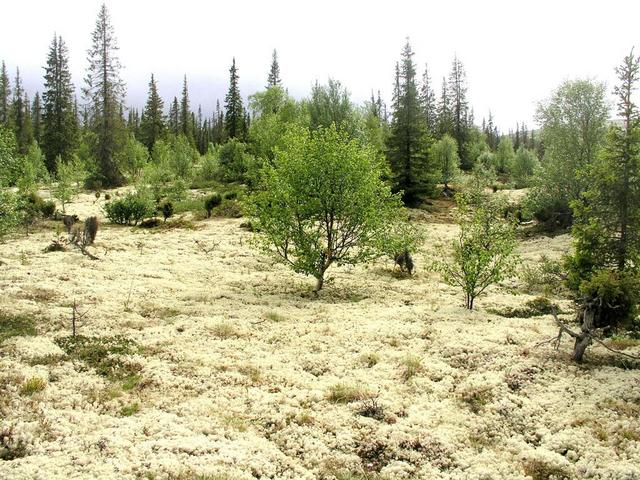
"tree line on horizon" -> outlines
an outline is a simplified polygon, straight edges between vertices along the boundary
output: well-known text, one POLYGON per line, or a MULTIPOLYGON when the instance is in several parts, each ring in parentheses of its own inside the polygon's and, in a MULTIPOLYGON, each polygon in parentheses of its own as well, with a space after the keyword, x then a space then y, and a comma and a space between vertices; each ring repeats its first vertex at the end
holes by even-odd
POLYGON ((420 83, 408 39, 396 68, 391 109, 382 101, 380 91, 362 106, 352 104, 348 90, 338 81, 330 78, 326 85, 315 83, 308 98, 296 102, 283 87, 277 53, 274 49, 265 90, 250 96, 247 106, 243 103, 235 57, 229 71, 229 89, 222 107, 219 100, 211 116, 203 116, 202 107, 192 110, 186 74, 180 98, 176 96, 167 105, 159 93, 155 75, 151 73, 147 100, 142 111, 124 106, 125 85, 120 75, 119 49, 107 8, 103 5, 99 12, 88 53, 88 66, 82 89, 82 102, 78 101, 70 72, 68 47, 61 36, 54 35, 46 59, 43 94, 36 92, 31 101, 24 88, 18 67, 12 83, 4 61, 0 73, 0 124, 14 137, 17 154, 25 156, 35 148, 40 149, 48 172, 55 177, 58 164, 75 162, 90 172, 90 184, 106 187, 118 186, 130 181, 131 162, 140 163, 143 145, 148 151, 147 160, 154 160, 153 150, 158 140, 190 149, 189 156, 205 155, 213 147, 233 142, 234 148, 267 161, 274 145, 276 129, 270 116, 276 116, 281 128, 289 123, 305 124, 313 130, 333 124, 364 142, 372 144, 387 157, 395 192, 402 190, 405 204, 416 205, 424 195, 433 194, 438 183, 449 183, 458 169, 471 171, 482 152, 500 157, 492 160, 500 173, 507 174, 515 152, 522 149, 541 152, 542 144, 524 124, 517 126, 515 134, 501 135, 494 123, 491 112, 480 128, 474 124, 474 114, 468 103, 466 75, 462 62, 456 57, 448 78, 443 78, 440 96, 436 95, 427 64, 420 83))

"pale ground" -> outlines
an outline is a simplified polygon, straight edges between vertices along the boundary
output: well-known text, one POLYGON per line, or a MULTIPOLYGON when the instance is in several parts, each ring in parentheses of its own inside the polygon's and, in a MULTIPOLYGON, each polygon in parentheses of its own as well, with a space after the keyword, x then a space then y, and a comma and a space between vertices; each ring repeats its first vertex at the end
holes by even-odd
MULTIPOLYGON (((36 317, 39 337, 16 337, 0 344, 0 394, 6 407, 0 425, 27 443, 27 457, 0 462, 0 479, 184 478, 269 479, 334 479, 337 472, 364 472, 375 468, 387 479, 525 479, 525 465, 537 460, 550 467, 561 467, 573 478, 640 479, 639 370, 624 370, 598 347, 587 351, 588 363, 581 367, 568 362, 571 344, 566 338, 559 351, 533 345, 556 334, 551 317, 504 318, 488 313, 486 309, 520 305, 532 297, 518 292, 516 280, 497 287, 477 301, 478 310, 470 313, 462 308, 462 295, 425 269, 426 257, 455 236, 455 227, 442 223, 421 223, 428 236, 424 253, 416 256, 417 273, 409 279, 391 275, 392 262, 352 268, 332 268, 332 281, 317 300, 307 294, 314 283, 252 250, 251 234, 239 228, 242 219, 214 219, 196 223, 196 230, 180 229, 157 233, 134 228, 103 225, 93 251, 101 260, 92 262, 77 251, 42 253, 54 234, 47 230, 0 245, 0 310, 36 317), (62 352, 53 340, 69 333, 72 301, 89 312, 79 333, 88 336, 126 335, 145 348, 123 360, 139 365, 142 381, 133 390, 118 392, 119 387, 74 361, 32 366, 32 358, 62 352), (354 385, 376 396, 384 417, 378 420, 357 414, 364 402, 332 403, 327 395, 335 384, 354 385), (31 396, 20 395, 21 385, 32 376, 44 379, 47 387, 31 396), (420 362, 415 376, 403 379, 408 357, 420 362), (138 402, 140 412, 122 417, 121 408, 138 402), (378 363, 369 367, 361 357, 376 353, 378 363), (194 244, 196 239, 214 250, 207 255, 194 244)), ((569 248, 568 236, 527 240, 521 247, 523 262, 536 262, 542 252, 556 258, 569 248)), ((83 218, 100 210, 87 194, 67 209, 83 218)))

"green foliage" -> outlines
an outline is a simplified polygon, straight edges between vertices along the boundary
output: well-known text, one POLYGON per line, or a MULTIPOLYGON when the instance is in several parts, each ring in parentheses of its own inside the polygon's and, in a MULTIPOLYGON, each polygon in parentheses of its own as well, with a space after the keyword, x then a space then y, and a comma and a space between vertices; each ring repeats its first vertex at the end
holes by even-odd
POLYGON ((536 297, 533 299, 528 301, 521 307, 509 307, 503 310, 489 310, 503 317, 512 318, 528 318, 538 316, 551 314, 552 312, 560 313, 558 306, 554 304, 546 297, 536 297))
POLYGON ((503 218, 504 200, 477 192, 457 196, 458 211, 456 220, 460 228, 459 236, 453 243, 453 261, 437 260, 433 264, 437 271, 441 272, 446 282, 454 286, 461 287, 464 291, 466 308, 473 309, 474 300, 491 285, 502 280, 514 272, 515 260, 514 250, 516 245, 514 225, 503 218))
POLYGON ((330 78, 327 85, 320 85, 316 82, 312 89, 311 97, 307 104, 309 115, 311 129, 327 128, 333 125, 339 130, 343 130, 351 137, 355 137, 358 130, 358 115, 353 105, 350 100, 350 93, 342 85, 339 81, 330 78))
POLYGON ((213 193, 206 198, 204 203, 204 207, 207 213, 207 218, 210 218, 212 213, 213 209, 217 207, 222 203, 222 199, 221 195, 217 193, 213 193))
POLYGON ((539 166, 538 160, 534 152, 523 147, 520 147, 517 152, 514 158, 512 170, 511 172, 512 178, 515 183, 516 188, 525 188, 531 186, 534 174, 539 166))
POLYGON ((103 207, 105 214, 110 221, 117 224, 128 225, 136 225, 145 218, 154 215, 154 210, 153 203, 148 195, 144 192, 132 192, 121 198, 107 202, 103 207))
POLYGON ((549 259, 546 255, 542 255, 539 260, 533 266, 523 265, 519 272, 519 277, 525 287, 526 293, 542 293, 546 295, 557 294, 562 293, 566 288, 565 283, 566 277, 566 273, 562 262, 549 259))
POLYGON ((65 162, 59 157, 56 161, 56 182, 53 184, 51 192, 54 198, 60 202, 64 214, 66 211, 66 206, 78 193, 77 187, 74 183, 74 179, 78 178, 76 170, 78 167, 74 164, 65 162))
POLYGON ((411 255, 417 252, 417 251, 424 241, 424 235, 419 230, 400 214, 388 224, 388 228, 382 230, 377 238, 377 249, 381 255, 394 259, 400 253, 406 252, 411 255))
POLYGON ((198 182, 211 182, 217 180, 219 177, 219 153, 217 148, 211 144, 210 144, 206 153, 201 157, 199 165, 198 165, 194 180, 198 182))
POLYGON ((449 183, 453 182, 459 174, 460 160, 456 140, 446 133, 442 138, 433 144, 430 149, 430 155, 441 174, 441 180, 446 189, 449 183))
POLYGON ((243 181, 251 163, 251 156, 247 153, 245 144, 234 138, 219 148, 219 180, 226 182, 230 182, 243 181))
POLYGON ((17 145, 13 132, 1 125, 0 126, 0 186, 7 185, 13 186, 19 178, 21 164, 20 159, 17 154, 17 145))
POLYGON ((0 344, 2 344, 6 339, 17 336, 35 336, 37 332, 36 331, 34 321, 31 317, 27 317, 22 315, 16 315, 10 314, 0 311, 0 344))
POLYGON ((486 151, 481 154, 477 158, 471 173, 472 173, 470 183, 472 189, 480 190, 496 185, 497 177, 495 166, 495 155, 490 152, 486 151))
POLYGON ((139 370, 136 366, 123 362, 121 356, 136 353, 138 348, 135 342, 122 336, 104 337, 88 337, 76 335, 78 336, 59 337, 54 342, 72 359, 82 361, 89 367, 95 369, 97 374, 114 381, 121 381, 137 374, 139 370))
POLYGON ((138 190, 142 191, 148 189, 154 201, 158 204, 165 198, 173 202, 177 202, 185 199, 189 179, 179 176, 176 171, 176 165, 171 163, 175 161, 174 152, 169 142, 161 139, 155 142, 152 154, 153 161, 146 165, 138 183, 138 190))
POLYGON ((171 144, 172 154, 169 160, 169 166, 176 177, 184 180, 189 181, 192 175, 194 165, 200 157, 197 151, 191 144, 185 134, 171 137, 171 144))
POLYGON ((135 139, 134 135, 130 134, 126 136, 122 149, 117 152, 116 158, 116 162, 120 170, 125 176, 130 183, 136 182, 140 176, 149 159, 149 153, 147 147, 135 139))
POLYGON ((170 218, 173 214, 174 208, 172 202, 168 201, 165 201, 161 206, 161 210, 165 223, 168 218, 170 218))
POLYGON ((562 227, 572 224, 573 218, 569 203, 579 199, 589 183, 582 174, 595 161, 604 139, 609 112, 605 96, 604 84, 586 80, 565 81, 552 95, 550 99, 539 105, 536 116, 537 121, 542 126, 541 137, 545 150, 544 157, 530 193, 531 198, 528 202, 536 218, 550 226, 556 225, 562 227))
POLYGON ((36 393, 43 391, 46 387, 46 382, 42 378, 38 377, 32 377, 23 384, 20 389, 20 394, 23 396, 30 396, 36 393))
POLYGON ((16 184, 19 190, 23 193, 35 192, 37 190, 38 182, 44 181, 45 182, 49 180, 49 176, 44 161, 44 156, 37 143, 33 142, 29 148, 26 155, 22 159, 19 176, 16 184))
POLYGON ((325 272, 333 264, 357 264, 376 256, 379 239, 399 213, 399 200, 380 179, 380 172, 374 150, 349 139, 347 133, 331 128, 319 130, 312 134, 302 129, 291 129, 286 138, 287 149, 277 151, 273 166, 267 164, 260 189, 251 196, 249 209, 260 233, 262 247, 299 273, 312 275, 317 279, 316 292, 322 288, 325 272))
POLYGON ((512 172, 515 156, 513 149, 513 144, 511 138, 507 136, 501 138, 495 154, 495 162, 497 173, 504 174, 508 174, 512 172))
POLYGON ((437 167, 428 155, 430 140, 424 120, 424 113, 420 103, 417 86, 415 65, 413 61, 413 52, 408 42, 403 49, 401 65, 397 67, 393 109, 393 118, 387 143, 387 157, 391 167, 393 178, 394 190, 403 192, 401 197, 407 206, 415 206, 419 204, 423 195, 431 195, 435 193, 437 183, 442 176, 437 167))
POLYGON ((7 235, 11 233, 19 225, 20 219, 18 208, 18 200, 16 195, 11 191, 0 189, 0 241, 4 241, 7 235))
POLYGON ((636 321, 637 306, 640 299, 639 291, 640 283, 638 276, 630 272, 621 272, 609 269, 602 269, 592 274, 588 280, 583 280, 579 285, 580 304, 589 306, 594 310, 595 316, 594 327, 599 328, 608 328, 605 334, 610 335, 621 329, 638 329, 639 325, 636 321))

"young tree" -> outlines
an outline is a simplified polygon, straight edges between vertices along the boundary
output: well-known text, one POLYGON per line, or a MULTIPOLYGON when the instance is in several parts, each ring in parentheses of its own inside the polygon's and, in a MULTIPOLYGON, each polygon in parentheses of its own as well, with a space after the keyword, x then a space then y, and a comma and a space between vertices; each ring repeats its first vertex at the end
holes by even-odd
POLYGON ((274 48, 272 55, 272 61, 268 77, 267 88, 275 86, 281 86, 282 82, 280 76, 280 69, 277 56, 277 52, 274 48))
POLYGON ((454 129, 454 124, 452 108, 450 94, 447 83, 445 78, 443 77, 442 81, 441 94, 437 109, 437 130, 439 135, 442 136, 446 134, 453 135, 454 129))
POLYGON ((565 81, 552 95, 551 98, 538 106, 536 117, 541 127, 541 139, 544 145, 544 156, 541 163, 540 173, 532 190, 528 201, 532 204, 535 215, 540 221, 554 220, 557 216, 562 225, 571 225, 572 217, 570 203, 579 199, 587 187, 584 177, 581 173, 592 165, 602 145, 609 115, 609 110, 605 97, 605 85, 589 80, 565 81))
POLYGON ((105 5, 103 4, 98 15, 95 29, 92 35, 92 45, 88 52, 89 64, 83 92, 89 106, 90 124, 95 136, 95 143, 93 147, 94 156, 97 162, 98 171, 97 178, 105 187, 123 185, 124 178, 116 163, 116 158, 118 151, 122 147, 125 134, 121 112, 123 105, 125 86, 120 77, 120 63, 116 54, 118 47, 109 15, 105 5))
POLYGON ((440 174, 428 157, 428 152, 430 141, 424 120, 424 112, 420 104, 416 79, 416 71, 412 58, 414 54, 408 40, 402 52, 401 67, 396 66, 396 85, 394 91, 393 118, 387 145, 388 149, 387 155, 392 170, 394 185, 394 190, 403 192, 403 200, 407 205, 414 206, 420 202, 420 195, 433 193, 440 174))
POLYGON ((445 191, 449 191, 449 183, 453 181, 459 174, 460 159, 458 154, 456 141, 449 135, 444 135, 441 139, 433 144, 430 151, 430 154, 441 173, 441 180, 444 185, 445 191))
POLYGON ((515 156, 513 148, 513 144, 511 138, 508 136, 503 136, 500 140, 497 147, 495 155, 496 167, 497 172, 501 174, 507 174, 511 173, 515 156))
POLYGON ((516 188, 526 188, 530 186, 535 173, 539 166, 539 162, 534 152, 521 146, 517 151, 514 157, 511 174, 512 178, 515 183, 516 188))
POLYGON ((232 65, 230 69, 230 83, 229 90, 225 98, 225 128, 228 138, 232 138, 241 137, 244 129, 244 109, 238 83, 239 78, 234 56, 232 65))
POLYGON ((432 136, 436 136, 437 130, 437 113, 436 96, 431 79, 429 75, 428 65, 425 64, 425 67, 421 89, 421 94, 420 99, 421 101, 428 133, 432 136))
POLYGON ((59 155, 56 161, 56 181, 52 187, 52 196, 59 201, 62 208, 62 212, 66 214, 66 205, 71 202, 73 198, 77 195, 78 190, 74 182, 74 165, 63 161, 59 155))
POLYGON ((0 125, 6 125, 9 123, 10 111, 10 105, 11 91, 10 82, 5 63, 3 60, 2 65, 0 72, 0 125))
POLYGON ((183 81, 182 98, 181 96, 179 119, 179 130, 188 140, 188 141, 193 143, 194 139, 193 134, 193 123, 191 120, 190 104, 186 74, 183 81))
POLYGON ((31 110, 32 129, 33 135, 34 140, 39 144, 41 144, 42 140, 43 121, 42 118, 42 108, 40 96, 39 92, 37 92, 32 103, 31 110))
POLYGON ((165 132, 164 113, 164 103, 157 90, 157 84, 152 73, 149 85, 149 93, 140 126, 142 140, 150 152, 157 140, 163 137, 165 132))
POLYGON ((437 260, 434 265, 435 269, 441 272, 446 282, 453 286, 461 287, 465 295, 465 308, 473 309, 475 299, 491 285, 499 282, 513 273, 515 263, 514 250, 516 245, 514 225, 503 218, 504 204, 496 197, 487 195, 475 191, 465 195, 456 196, 458 207, 457 220, 460 230, 458 237, 453 243, 453 257, 451 261, 437 260))
POLYGON ((466 143, 468 139, 468 131, 471 123, 469 117, 469 110, 467 96, 466 74, 461 61, 455 55, 449 78, 449 91, 451 95, 453 130, 453 138, 456 140, 458 153, 461 159, 461 165, 463 169, 469 170, 474 166, 466 150, 466 143))
POLYGON ((74 86, 72 84, 68 61, 68 50, 62 38, 54 36, 48 54, 44 78, 43 107, 44 105, 43 120, 42 148, 45 155, 47 167, 51 173, 55 173, 56 159, 59 155, 65 161, 69 161, 77 148, 79 139, 78 132, 78 121, 75 110, 74 86))
POLYGON ((307 105, 308 107, 310 119, 310 125, 312 129, 325 128, 329 127, 333 124, 339 129, 343 129, 351 136, 356 135, 356 115, 354 107, 350 100, 350 93, 339 81, 329 78, 327 86, 319 85, 317 81, 312 89, 311 97, 307 105))
POLYGON ((287 134, 286 149, 277 151, 274 166, 267 165, 261 188, 252 195, 250 202, 252 215, 258 226, 264 249, 298 272, 314 276, 316 280, 315 293, 323 287, 326 271, 333 264, 355 264, 368 260, 377 254, 377 240, 399 214, 400 202, 380 178, 379 162, 371 148, 360 144, 333 126, 310 133, 303 128, 294 128, 287 134))
POLYGON ((30 106, 26 94, 23 89, 19 69, 16 69, 15 85, 13 91, 13 98, 10 111, 10 121, 13 128, 17 143, 18 153, 24 155, 27 151, 29 146, 33 140, 30 117, 30 106))

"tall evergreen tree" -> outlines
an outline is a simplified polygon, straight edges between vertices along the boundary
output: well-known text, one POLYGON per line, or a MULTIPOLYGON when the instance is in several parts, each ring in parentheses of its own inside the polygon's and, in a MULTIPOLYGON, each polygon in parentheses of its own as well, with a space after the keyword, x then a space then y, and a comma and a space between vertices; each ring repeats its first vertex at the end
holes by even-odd
POLYGON ((424 119, 424 112, 421 107, 416 79, 416 69, 412 58, 414 54, 408 40, 402 51, 401 65, 396 67, 396 84, 394 88, 393 116, 390 135, 388 141, 388 157, 392 170, 395 190, 403 192, 403 201, 409 205, 415 205, 419 203, 421 195, 432 193, 439 175, 429 160, 428 151, 430 142, 424 119))
POLYGON ((98 165, 98 178, 104 186, 117 186, 124 183, 124 177, 120 171, 116 162, 117 155, 123 146, 125 136, 121 111, 126 87, 120 77, 120 71, 121 65, 117 56, 118 47, 109 15, 105 5, 103 4, 98 15, 95 28, 92 34, 92 45, 88 52, 89 64, 83 92, 89 106, 89 118, 91 127, 96 135, 96 140, 93 146, 93 153, 98 165))
POLYGON ((618 112, 623 124, 610 126, 601 154, 588 172, 585 184, 589 185, 582 202, 574 202, 577 220, 574 230, 576 238, 576 253, 579 260, 588 263, 591 268, 612 268, 622 271, 628 268, 638 269, 640 264, 640 111, 631 98, 640 81, 640 57, 635 57, 632 50, 616 70, 620 84, 613 89, 617 99, 618 112))
POLYGON ((10 124, 13 128, 17 143, 18 153, 25 155, 33 140, 31 128, 30 115, 30 105, 23 89, 19 69, 16 70, 15 86, 13 90, 13 98, 11 106, 10 124))
POLYGON ((177 135, 180 131, 180 110, 178 102, 177 97, 174 97, 173 101, 170 106, 169 113, 168 126, 171 133, 177 135))
POLYGON ((245 122, 243 103, 240 93, 238 82, 239 78, 234 57, 230 72, 230 83, 229 90, 225 98, 225 128, 228 138, 232 138, 241 137, 243 134, 245 122))
POLYGON ((453 118, 451 100, 446 79, 443 77, 442 81, 441 94, 437 109, 437 126, 438 135, 443 136, 447 134, 453 136, 453 118))
POLYGON ((50 171, 55 173, 56 165, 56 159, 59 155, 65 161, 69 161, 78 144, 78 122, 76 110, 76 103, 68 60, 68 50, 62 38, 54 36, 48 54, 44 78, 42 147, 47 167, 50 171))
POLYGON ((420 98, 424 112, 425 119, 427 130, 431 136, 435 136, 437 132, 437 113, 436 96, 429 73, 428 67, 425 63, 425 68, 422 81, 420 98))
POLYGON ((164 135, 165 128, 164 113, 164 103, 158 92, 156 83, 153 73, 149 85, 149 92, 142 119, 140 128, 142 141, 151 152, 156 141, 164 135))
POLYGON ((36 92, 32 105, 31 110, 32 128, 34 140, 40 144, 41 144, 42 140, 43 123, 42 114, 42 109, 41 98, 39 92, 36 92))
POLYGON ((0 124, 6 125, 9 121, 10 111, 10 105, 11 91, 10 82, 5 63, 3 60, 0 75, 0 124))
POLYGON ((186 74, 184 77, 182 93, 180 105, 179 124, 179 131, 191 142, 193 142, 193 123, 191 119, 190 103, 188 89, 186 74))
POLYGON ((220 102, 218 99, 216 102, 216 109, 212 121, 212 136, 214 144, 220 144, 224 143, 225 139, 225 132, 224 115, 221 109, 220 102))
POLYGON ((461 162, 461 167, 466 170, 470 170, 473 166, 473 159, 470 159, 466 148, 466 143, 468 139, 468 131, 470 126, 467 96, 466 74, 461 61, 455 55, 449 78, 449 90, 451 97, 452 116, 453 128, 452 135, 456 141, 461 162))
POLYGON ((274 86, 281 86, 282 82, 280 76, 280 69, 277 56, 277 52, 274 48, 272 55, 272 61, 268 78, 267 88, 274 86))

